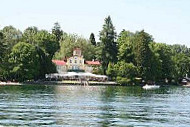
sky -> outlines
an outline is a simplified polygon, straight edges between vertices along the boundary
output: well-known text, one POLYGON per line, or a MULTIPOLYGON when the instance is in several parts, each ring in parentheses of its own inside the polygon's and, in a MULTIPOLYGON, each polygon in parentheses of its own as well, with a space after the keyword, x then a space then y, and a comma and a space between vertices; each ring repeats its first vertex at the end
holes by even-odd
POLYGON ((22 31, 30 26, 36 26, 40 29, 45 29, 51 31, 52 27, 55 22, 59 22, 61 26, 62 30, 68 33, 75 33, 80 35, 88 39, 92 31, 96 36, 97 42, 99 38, 99 33, 102 29, 102 25, 104 24, 104 20, 109 14, 115 27, 118 35, 123 29, 128 30, 132 32, 143 30, 143 29, 147 32, 152 35, 155 41, 158 42, 170 44, 184 44, 190 48, 190 38, 189 40, 190 32, 190 0, 92 0, 27 0, 0 0, 0 28, 1 30, 4 26, 11 25, 22 31))

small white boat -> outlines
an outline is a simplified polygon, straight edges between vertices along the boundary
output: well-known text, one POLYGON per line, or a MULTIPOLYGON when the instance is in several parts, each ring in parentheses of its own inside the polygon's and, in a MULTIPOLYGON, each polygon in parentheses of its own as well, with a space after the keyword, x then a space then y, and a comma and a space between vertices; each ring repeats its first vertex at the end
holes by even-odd
POLYGON ((6 82, 0 82, 0 85, 6 85, 6 82))
POLYGON ((0 82, 0 85, 20 85, 20 83, 16 82, 0 82))
POLYGON ((157 89, 161 87, 158 85, 150 85, 146 84, 146 85, 141 88, 148 90, 151 89, 157 89))

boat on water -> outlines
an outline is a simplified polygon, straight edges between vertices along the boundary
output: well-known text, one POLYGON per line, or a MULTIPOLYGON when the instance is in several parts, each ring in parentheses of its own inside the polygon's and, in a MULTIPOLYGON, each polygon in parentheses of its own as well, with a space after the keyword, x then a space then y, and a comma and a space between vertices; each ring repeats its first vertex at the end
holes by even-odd
POLYGON ((142 87, 142 88, 147 90, 152 89, 157 89, 161 87, 158 85, 153 84, 155 85, 149 85, 147 84, 142 87))
POLYGON ((0 82, 0 85, 6 85, 6 82, 0 82))
POLYGON ((20 83, 16 82, 0 82, 0 85, 20 85, 20 83))
POLYGON ((181 84, 181 85, 186 87, 190 87, 190 81, 186 79, 182 79, 181 84))

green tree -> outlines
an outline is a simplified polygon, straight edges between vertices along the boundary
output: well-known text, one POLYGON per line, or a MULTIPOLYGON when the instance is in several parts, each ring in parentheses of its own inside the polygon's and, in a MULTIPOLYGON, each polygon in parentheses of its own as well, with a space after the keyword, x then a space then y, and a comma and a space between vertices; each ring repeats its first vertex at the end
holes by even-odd
POLYGON ((171 49, 168 45, 161 43, 155 43, 151 44, 153 45, 154 54, 155 52, 158 56, 160 61, 161 67, 161 72, 157 74, 159 75, 159 74, 161 75, 160 79, 164 80, 165 79, 169 79, 171 80, 173 76, 172 75, 174 66, 173 66, 174 64, 172 58, 172 53, 171 49))
POLYGON ((56 51, 58 51, 60 47, 59 44, 60 43, 56 41, 56 37, 53 35, 49 33, 45 30, 42 30, 38 32, 35 36, 35 45, 41 48, 42 48, 42 49, 46 54, 47 55, 51 58, 49 59, 52 59, 56 51))
POLYGON ((34 38, 34 44, 37 52, 39 56, 40 69, 39 73, 40 71, 38 78, 40 78, 40 79, 45 77, 45 74, 53 73, 57 71, 56 70, 55 66, 52 62, 52 59, 56 51, 58 51, 60 47, 59 44, 60 43, 56 41, 56 39, 55 35, 51 34, 45 30, 40 30, 42 31, 38 31, 34 38))
POLYGON ((29 27, 24 30, 23 37, 23 41, 26 42, 31 43, 29 44, 34 44, 35 42, 35 37, 38 32, 38 28, 34 26, 33 27, 29 27))
POLYGON ((149 73, 151 74, 152 81, 157 81, 155 82, 162 80, 160 79, 164 79, 162 69, 162 60, 160 59, 160 55, 158 51, 157 43, 150 43, 149 48, 150 46, 151 51, 150 64, 150 68, 151 68, 149 73))
POLYGON ((114 64, 110 62, 108 65, 108 68, 106 72, 107 76, 108 76, 113 80, 115 80, 117 76, 117 71, 119 70, 115 70, 114 65, 114 64))
POLYGON ((111 17, 109 15, 106 19, 105 17, 105 22, 103 26, 103 28, 100 32, 100 40, 102 44, 102 50, 101 59, 100 59, 102 62, 102 66, 104 74, 106 74, 106 72, 109 62, 116 63, 117 61, 117 54, 118 50, 117 49, 117 45, 115 41, 116 37, 116 34, 115 29, 112 23, 111 17))
POLYGON ((10 72, 10 73, 12 76, 13 80, 22 81, 35 79, 38 76, 39 72, 39 66, 38 57, 39 57, 36 51, 34 46, 28 43, 23 42, 19 42, 12 48, 11 53, 9 57, 9 62, 11 67, 10 72))
POLYGON ((57 21, 55 24, 54 22, 54 27, 52 29, 52 35, 53 33, 56 37, 56 41, 59 42, 61 38, 62 34, 63 36, 63 30, 62 32, 61 27, 59 23, 57 21))
POLYGON ((6 44, 8 47, 7 47, 9 51, 10 51, 12 47, 20 41, 22 37, 22 34, 20 30, 18 30, 12 26, 7 26, 3 28, 2 32, 4 36, 4 40, 6 44))
POLYGON ((174 66, 173 68, 174 72, 173 70, 174 74, 174 79, 177 81, 180 79, 185 77, 187 73, 189 76, 190 74, 190 56, 189 58, 186 54, 182 53, 178 53, 180 54, 175 54, 177 55, 173 56, 174 66))
POLYGON ((5 61, 5 56, 7 55, 6 52, 6 47, 3 36, 3 33, 0 32, 0 81, 3 80, 4 75, 3 74, 5 70, 4 71, 5 61))
POLYGON ((67 57, 71 57, 73 52, 73 49, 78 48, 80 48, 82 51, 82 53, 85 59, 87 60, 91 60, 93 59, 95 55, 94 56, 95 52, 95 46, 90 43, 84 38, 74 34, 68 34, 70 35, 66 35, 63 39, 63 40, 60 41, 60 49, 57 53, 56 51, 55 58, 58 59, 63 59, 67 57))
POLYGON ((56 68, 54 64, 52 63, 52 59, 45 53, 43 49, 38 46, 35 46, 35 48, 39 57, 38 62, 39 60, 40 68, 38 78, 39 79, 43 79, 45 76, 45 74, 54 73, 56 72, 56 68))
POLYGON ((118 44, 118 60, 121 61, 121 60, 130 63, 130 62, 134 63, 135 62, 134 57, 133 44, 134 46, 133 42, 134 44, 134 36, 135 34, 129 31, 127 31, 123 30, 119 35, 117 42, 118 44))
POLYGON ((91 33, 90 36, 89 40, 92 45, 96 46, 96 42, 95 38, 94 33, 91 33))
POLYGON ((5 55, 6 46, 3 39, 3 33, 0 32, 0 63, 2 63, 4 55, 5 55))
POLYGON ((185 54, 189 56, 190 56, 190 49, 188 48, 186 47, 188 46, 177 44, 169 46, 172 51, 173 55, 181 53, 185 54))
POLYGON ((45 30, 38 30, 38 28, 36 27, 29 27, 24 31, 23 36, 23 41, 27 42, 35 46, 35 48, 39 57, 38 59, 40 66, 40 68, 38 78, 40 78, 41 79, 45 77, 45 74, 52 73, 56 72, 56 68, 54 64, 52 63, 52 59, 56 51, 58 51, 60 47, 59 43, 56 39, 56 36, 53 34, 52 34, 45 30))
POLYGON ((134 53, 137 67, 139 68, 139 71, 143 79, 148 80, 152 80, 150 72, 151 70, 151 61, 150 63, 151 55, 151 51, 149 47, 150 42, 154 41, 153 40, 151 36, 143 30, 139 32, 135 35, 135 42, 134 51, 135 51, 134 53))
POLYGON ((118 82, 122 84, 131 84, 135 83, 136 78, 138 74, 138 70, 136 66, 133 66, 135 65, 131 63, 127 63, 123 61, 119 61, 114 67, 114 69, 117 74, 117 82, 118 82))

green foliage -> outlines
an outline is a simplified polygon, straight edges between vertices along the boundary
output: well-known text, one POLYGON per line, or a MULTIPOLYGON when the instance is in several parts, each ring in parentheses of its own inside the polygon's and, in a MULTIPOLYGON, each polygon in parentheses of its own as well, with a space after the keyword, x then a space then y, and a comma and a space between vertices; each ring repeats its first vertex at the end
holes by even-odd
POLYGON ((135 79, 138 75, 138 70, 136 66, 131 63, 127 63, 123 61, 119 61, 118 63, 114 65, 114 69, 117 75, 117 80, 118 82, 123 84, 123 83, 127 84, 131 84, 136 81, 135 80, 135 79))
POLYGON ((100 36, 100 42, 96 42, 93 32, 91 34, 89 40, 77 35, 64 33, 61 29, 60 25, 56 22, 53 27, 51 33, 45 30, 40 30, 36 27, 28 27, 23 33, 12 26, 5 26, 0 32, 0 80, 16 80, 21 81, 44 78, 45 74, 56 72, 56 67, 52 62, 52 58, 57 59, 64 59, 72 56, 73 49, 77 48, 81 48, 85 60, 90 60, 94 59, 98 60, 102 63, 102 67, 96 68, 93 73, 106 74, 112 79, 122 84, 131 84, 135 83, 137 78, 149 81, 149 80, 159 82, 168 79, 169 81, 173 80, 177 81, 182 78, 187 74, 190 76, 190 49, 183 45, 175 44, 177 45, 168 45, 166 44, 153 42, 152 36, 142 30, 142 31, 134 33, 126 30, 121 31, 116 42, 116 32, 109 15, 105 20, 103 27, 99 34, 100 36))
POLYGON ((166 78, 171 80, 172 79, 172 75, 174 66, 173 66, 174 64, 172 60, 172 56, 171 58, 172 54, 171 49, 168 45, 160 43, 153 43, 152 46, 152 50, 154 53, 158 58, 157 57, 157 62, 156 67, 161 68, 156 70, 159 70, 159 74, 157 71, 157 76, 159 76, 159 79, 163 79, 162 80, 166 79, 166 78))
POLYGON ((98 42, 95 48, 95 58, 100 61, 103 61, 102 56, 103 49, 104 45, 102 43, 98 42))
POLYGON ((6 49, 6 47, 3 36, 3 33, 0 32, 0 80, 4 79, 3 78, 3 74, 4 68, 3 69, 4 65, 3 67, 4 63, 4 58, 6 54, 5 55, 6 49))
POLYGON ((135 40, 134 36, 135 34, 128 31, 123 30, 119 35, 119 37, 117 41, 118 45, 118 60, 124 60, 124 61, 129 63, 132 62, 134 63, 134 55, 133 48, 134 38, 135 40))
POLYGON ((106 73, 112 80, 116 80, 115 79, 117 76, 117 70, 115 70, 114 65, 114 64, 110 62, 108 65, 108 69, 107 69, 106 73))
POLYGON ((57 50, 59 50, 60 46, 59 47, 59 42, 56 41, 56 37, 53 35, 44 30, 42 30, 38 32, 35 36, 35 45, 36 45, 41 48, 42 48, 42 49, 45 53, 46 54, 50 57, 51 60, 57 50))
POLYGON ((13 46, 19 42, 21 40, 22 34, 20 30, 18 30, 12 26, 7 26, 3 28, 2 32, 4 36, 4 40, 6 44, 8 47, 7 47, 9 51, 11 50, 13 46))
POLYGON ((152 77, 150 73, 149 73, 151 70, 151 64, 150 60, 151 56, 151 51, 149 47, 150 41, 151 43, 153 39, 152 38, 148 33, 144 32, 144 30, 143 30, 139 32, 135 35, 135 39, 134 42, 135 40, 134 48, 135 52, 134 53, 136 65, 139 69, 139 71, 143 79, 147 80, 151 80, 151 76, 152 77))
POLYGON ((190 49, 188 48, 184 45, 181 45, 177 44, 175 45, 170 45, 169 48, 171 50, 173 66, 171 67, 173 76, 172 78, 173 78, 177 81, 182 78, 186 76, 186 73, 189 77, 190 75, 190 49))
POLYGON ((3 33, 0 32, 0 64, 3 60, 3 58, 5 54, 6 46, 4 40, 3 33))
POLYGON ((115 66, 116 71, 117 69, 117 75, 123 77, 131 78, 131 79, 136 77, 138 73, 137 67, 135 66, 131 63, 127 63, 123 61, 118 62, 115 66))
POLYGON ((96 42, 95 38, 94 33, 91 33, 90 36, 89 40, 92 45, 96 46, 96 42))
POLYGON ((130 79, 125 77, 123 77, 117 76, 116 81, 120 84, 125 85, 129 85, 134 83, 135 82, 130 79))
POLYGON ((29 27, 25 29, 23 35, 22 40, 26 42, 31 44, 35 44, 35 37, 38 32, 38 28, 34 26, 35 27, 29 27))
POLYGON ((56 51, 58 51, 60 47, 59 43, 56 39, 56 35, 52 34, 45 30, 40 30, 40 31, 35 27, 29 27, 24 31, 22 40, 35 46, 35 49, 39 57, 38 59, 40 66, 38 78, 40 78, 40 79, 45 77, 45 74, 52 73, 56 72, 56 68, 54 64, 52 63, 52 59, 56 51))
POLYGON ((27 80, 31 80, 36 78, 39 73, 39 67, 38 56, 34 46, 30 44, 24 42, 20 42, 14 46, 11 51, 11 53, 9 57, 9 62, 11 67, 10 69, 10 73, 13 77, 13 80, 22 81, 27 80))
POLYGON ((178 79, 182 78, 186 76, 186 74, 190 75, 190 57, 189 57, 186 55, 182 53, 178 53, 180 54, 175 54, 177 55, 173 56, 174 65, 175 65, 173 69, 174 69, 174 79, 176 80, 180 80, 178 79))
POLYGON ((52 34, 56 36, 56 40, 58 43, 61 39, 62 34, 63 36, 63 31, 62 31, 60 26, 58 22, 56 22, 55 24, 54 22, 54 27, 52 29, 52 34))
POLYGON ((106 19, 105 17, 105 23, 104 23, 102 31, 100 31, 100 40, 102 44, 102 53, 101 53, 102 67, 105 75, 106 73, 106 72, 109 62, 111 62, 116 63, 117 61, 117 51, 118 53, 117 45, 115 41, 116 37, 116 34, 115 29, 112 23, 111 17, 109 15, 106 19))
POLYGON ((7 67, 9 67, 8 60, 8 55, 10 51, 8 51, 8 46, 7 46, 5 41, 4 38, 3 33, 0 32, 0 80, 4 80, 5 79, 5 75, 7 75, 8 74, 6 70, 7 67))
POLYGON ((152 40, 153 40, 151 36, 143 31, 139 32, 136 32, 135 34, 128 31, 123 30, 120 34, 118 40, 117 40, 119 52, 118 53, 118 60, 120 61, 124 61, 127 63, 132 63, 138 68, 139 72, 138 78, 139 76, 147 81, 149 80, 154 81, 156 81, 165 80, 166 78, 171 80, 174 66, 173 68, 172 54, 171 49, 168 45, 159 43, 153 43, 152 40))
POLYGON ((54 64, 53 64, 51 60, 53 60, 49 57, 48 56, 44 51, 43 49, 38 46, 34 47, 36 48, 37 53, 39 57, 38 62, 39 60, 40 65, 39 76, 38 74, 38 79, 43 79, 45 76, 45 74, 54 73, 56 72, 56 68, 54 64))
POLYGON ((175 45, 171 45, 170 48, 172 51, 173 55, 180 53, 186 54, 186 55, 190 56, 190 49, 188 48, 186 47, 188 46, 176 44, 175 45))
POLYGON ((157 51, 156 47, 156 43, 150 43, 149 48, 150 46, 151 51, 150 64, 150 72, 149 72, 151 76, 151 81, 158 81, 162 79, 165 79, 163 78, 162 77, 162 60, 160 59, 160 55, 157 51))
POLYGON ((99 67, 94 67, 92 73, 95 74, 103 74, 103 70, 102 70, 101 66, 99 67))
POLYGON ((57 53, 56 51, 55 58, 58 59, 63 59, 69 57, 71 57, 73 52, 73 49, 78 48, 80 48, 82 51, 82 53, 85 59, 88 60, 92 60, 94 58, 95 54, 95 47, 84 38, 76 35, 74 34, 68 34, 70 35, 65 35, 61 41, 60 42, 60 49, 57 53))

